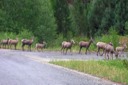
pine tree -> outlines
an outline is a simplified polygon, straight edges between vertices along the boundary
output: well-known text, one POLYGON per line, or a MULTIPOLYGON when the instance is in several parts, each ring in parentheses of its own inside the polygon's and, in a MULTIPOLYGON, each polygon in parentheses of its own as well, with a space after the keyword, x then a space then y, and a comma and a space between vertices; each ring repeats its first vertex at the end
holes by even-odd
POLYGON ((67 0, 51 0, 53 7, 54 13, 55 19, 56 17, 56 22, 58 27, 57 28, 57 32, 58 34, 61 33, 63 34, 63 36, 68 38, 68 34, 67 36, 68 32, 69 30, 70 32, 70 26, 71 24, 69 16, 70 11, 69 13, 68 3, 67 0))

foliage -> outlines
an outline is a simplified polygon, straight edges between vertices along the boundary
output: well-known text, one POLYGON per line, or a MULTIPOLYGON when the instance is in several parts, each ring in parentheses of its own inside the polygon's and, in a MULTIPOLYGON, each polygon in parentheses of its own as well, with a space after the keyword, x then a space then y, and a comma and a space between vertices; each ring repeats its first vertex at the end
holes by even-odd
POLYGON ((127 13, 128 9, 127 8, 128 6, 125 4, 128 4, 128 1, 126 0, 121 1, 119 0, 113 0, 115 1, 107 0, 108 1, 104 0, 90 0, 90 3, 86 5, 88 6, 86 8, 85 6, 86 14, 83 15, 86 15, 85 18, 87 22, 86 26, 87 25, 86 27, 85 25, 85 29, 88 29, 88 32, 90 29, 90 34, 94 36, 94 35, 98 36, 96 35, 101 35, 102 33, 105 34, 110 30, 108 29, 114 26, 119 34, 124 35, 125 29, 126 31, 125 26, 125 22, 126 22, 128 18, 127 13), (123 10, 121 9, 122 7, 123 9, 123 10))
MULTIPOLYGON (((114 29, 118 35, 128 35, 128 0, 70 0, 20 0, 1 0, 0 3, 0 31, 2 32, 6 32, 15 33, 17 36, 22 30, 26 30, 31 31, 33 35, 37 37, 39 42, 44 40, 50 44, 51 44, 50 41, 53 41, 57 39, 55 38, 61 34, 64 36, 62 37, 68 40, 74 37, 89 37, 87 38, 101 36, 102 34, 106 36, 107 35, 109 34, 110 30, 114 28, 114 29)), ((116 47, 115 43, 117 39, 115 36, 115 39, 111 39, 114 44, 116 47)), ((110 34, 111 38, 114 37, 113 33, 110 34)))
POLYGON ((97 37, 96 39, 97 43, 98 41, 102 41, 107 43, 112 42, 114 47, 117 47, 119 44, 119 35, 117 35, 117 33, 115 29, 117 29, 115 27, 111 27, 109 31, 105 36, 103 33, 102 37, 97 37))
POLYGON ((115 29, 117 29, 115 27, 111 27, 109 31, 109 38, 113 44, 114 47, 117 47, 119 43, 119 35, 118 37, 117 33, 115 29))
POLYGON ((85 15, 84 17, 85 12, 84 14, 85 4, 81 1, 83 0, 74 0, 73 6, 74 6, 73 12, 75 19, 74 20, 76 24, 77 28, 78 29, 79 29, 77 33, 79 33, 79 35, 82 35, 86 33, 82 33, 86 30, 84 30, 85 26, 85 15))
POLYGON ((16 34, 11 32, 12 33, 8 32, 0 32, 1 36, 0 35, 0 40, 7 39, 8 38, 12 38, 13 39, 14 38, 15 40, 17 35, 16 34))
POLYGON ((126 28, 125 34, 128 34, 128 21, 126 21, 125 24, 125 30, 126 28))
POLYGON ((70 24, 71 26, 69 15, 69 11, 68 4, 66 0, 51 0, 53 9, 54 11, 54 15, 56 19, 57 27, 57 33, 62 33, 64 37, 66 37, 67 39, 68 35, 68 31, 70 31, 70 24))
POLYGON ((18 36, 23 39, 28 39, 33 37, 34 36, 32 32, 28 30, 22 30, 19 34, 18 36))
POLYGON ((56 37, 56 25, 54 16, 53 11, 50 0, 1 0, 0 17, 0 22, 1 22, 0 26, 0 30, 3 32, 13 32, 17 34, 18 34, 23 30, 27 30, 33 33, 33 35, 38 37, 38 40, 41 40, 43 36, 44 39, 48 38, 47 39, 48 41, 53 39, 56 37), (45 35, 42 35, 43 34, 45 35), (49 36, 50 35, 52 36, 49 36))

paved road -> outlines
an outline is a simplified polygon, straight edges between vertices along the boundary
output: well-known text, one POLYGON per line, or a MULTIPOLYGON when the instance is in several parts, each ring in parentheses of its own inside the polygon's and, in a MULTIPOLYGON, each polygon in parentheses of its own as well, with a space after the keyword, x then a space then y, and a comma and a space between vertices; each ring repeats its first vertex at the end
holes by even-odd
POLYGON ((103 80, 99 78, 93 77, 92 76, 77 72, 57 66, 47 63, 48 60, 53 59, 102 59, 102 57, 100 57, 94 58, 97 57, 93 54, 89 54, 93 56, 88 57, 85 55, 84 54, 80 55, 76 54, 70 55, 62 55, 61 53, 57 52, 51 52, 47 51, 43 52, 28 52, 9 50, 2 50, 1 48, 0 53, 0 85, 118 85, 114 83, 109 81, 103 80))

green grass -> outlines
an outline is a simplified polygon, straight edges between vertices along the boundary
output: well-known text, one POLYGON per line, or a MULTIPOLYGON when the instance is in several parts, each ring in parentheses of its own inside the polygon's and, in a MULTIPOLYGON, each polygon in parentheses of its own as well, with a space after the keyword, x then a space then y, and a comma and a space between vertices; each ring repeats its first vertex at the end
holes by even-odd
POLYGON ((92 61, 94 60, 88 61, 77 61, 71 60, 73 61, 53 61, 49 63, 51 63, 62 66, 67 67, 71 69, 73 69, 86 73, 96 76, 107 79, 111 80, 115 82, 118 82, 124 84, 128 84, 128 70, 126 65, 124 65, 124 61, 122 60, 117 60, 101 61, 92 61))

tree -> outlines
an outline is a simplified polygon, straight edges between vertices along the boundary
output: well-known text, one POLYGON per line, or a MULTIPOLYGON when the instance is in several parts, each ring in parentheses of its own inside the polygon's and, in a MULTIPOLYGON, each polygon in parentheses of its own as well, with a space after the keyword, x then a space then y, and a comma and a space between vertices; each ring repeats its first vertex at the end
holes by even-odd
POLYGON ((67 38, 68 37, 67 33, 68 35, 68 31, 70 31, 70 26, 71 24, 69 16, 69 11, 68 4, 67 0, 51 0, 54 12, 54 15, 56 19, 57 27, 57 31, 58 35, 60 33, 64 34, 62 35, 67 38))
POLYGON ((74 5, 73 3, 74 7, 74 11, 73 9, 74 14, 73 12, 75 18, 76 19, 74 19, 77 26, 77 29, 79 29, 77 33, 80 35, 83 35, 88 32, 85 31, 85 25, 86 27, 85 21, 86 19, 84 15, 85 15, 85 12, 84 8, 85 10, 85 5, 82 0, 74 0, 74 5))
MULTIPOLYGON (((49 39, 53 39, 57 36, 55 36, 56 32, 56 25, 54 16, 53 11, 50 0, 3 0, 1 1, 2 7, 1 5, 2 13, 0 13, 0 16, 4 16, 3 15, 6 17, 3 17, 6 22, 5 25, 2 23, 2 26, 5 26, 7 33, 8 32, 20 33, 20 31, 25 30, 25 29, 31 32, 36 36, 41 40, 42 38, 47 40, 49 41, 49 39)), ((1 30, 3 29, 1 28, 0 28, 1 30)), ((0 21, 2 20, 1 18, 0 21)), ((3 31, 5 31, 4 29, 3 31)))

